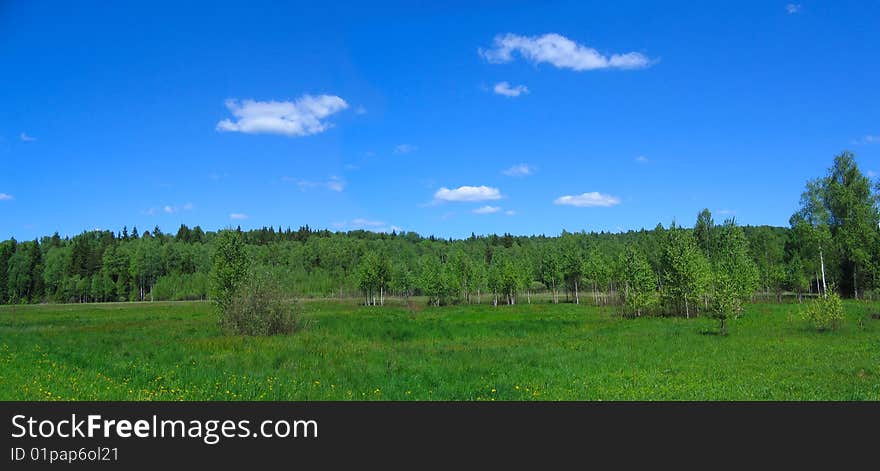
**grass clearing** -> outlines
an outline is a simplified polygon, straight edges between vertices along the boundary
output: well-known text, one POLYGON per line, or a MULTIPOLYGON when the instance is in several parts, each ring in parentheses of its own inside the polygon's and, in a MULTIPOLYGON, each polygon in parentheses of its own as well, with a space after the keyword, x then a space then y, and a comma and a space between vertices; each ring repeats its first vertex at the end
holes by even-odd
POLYGON ((816 332, 800 317, 798 304, 748 304, 744 316, 730 323, 730 336, 713 335, 718 323, 707 319, 657 318, 622 319, 610 309, 584 305, 540 303, 498 307, 479 305, 426 308, 416 312, 394 306, 368 308, 341 301, 311 301, 302 303, 309 328, 292 336, 240 337, 224 334, 218 327, 211 303, 197 302, 0 306, 0 400, 880 400, 880 321, 870 316, 880 311, 880 303, 846 302, 847 319, 837 332, 816 332))

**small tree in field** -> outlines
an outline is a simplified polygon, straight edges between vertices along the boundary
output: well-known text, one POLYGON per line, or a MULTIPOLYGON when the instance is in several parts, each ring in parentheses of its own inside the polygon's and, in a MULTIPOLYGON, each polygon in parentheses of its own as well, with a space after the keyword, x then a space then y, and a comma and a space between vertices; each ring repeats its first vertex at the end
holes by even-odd
POLYGON ((225 312, 239 288, 246 281, 248 274, 248 261, 242 236, 238 231, 227 230, 219 233, 217 238, 210 276, 210 295, 221 314, 225 312))
POLYGON ((759 283, 758 269, 748 252, 748 243, 742 228, 736 225, 735 221, 727 220, 717 231, 717 244, 712 263, 711 292, 712 304, 708 315, 720 321, 720 335, 727 335, 727 320, 737 316, 741 313, 743 305, 756 290, 759 283))

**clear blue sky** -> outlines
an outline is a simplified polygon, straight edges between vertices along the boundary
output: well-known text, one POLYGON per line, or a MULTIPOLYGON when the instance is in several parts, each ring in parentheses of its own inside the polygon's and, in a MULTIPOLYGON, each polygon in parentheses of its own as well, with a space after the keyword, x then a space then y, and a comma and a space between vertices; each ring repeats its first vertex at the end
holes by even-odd
POLYGON ((852 149, 864 171, 880 173, 880 2, 756 1, 707 4, 632 1, 531 3, 507 0, 502 2, 454 2, 416 7, 403 2, 382 6, 273 2, 140 2, 0 2, 0 238, 27 239, 56 232, 69 236, 88 229, 159 228, 173 233, 182 222, 212 230, 230 225, 389 230, 393 227, 455 238, 475 233, 556 234, 561 231, 637 229, 675 220, 690 226, 701 208, 708 207, 719 220, 731 214, 742 224, 786 225, 806 180, 822 174, 837 152, 852 149))

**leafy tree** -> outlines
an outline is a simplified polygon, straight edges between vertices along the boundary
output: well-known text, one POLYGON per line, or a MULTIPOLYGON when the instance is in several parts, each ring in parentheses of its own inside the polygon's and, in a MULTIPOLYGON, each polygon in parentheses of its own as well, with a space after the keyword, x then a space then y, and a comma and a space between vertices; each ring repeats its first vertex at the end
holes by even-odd
POLYGON ((215 243, 215 249, 210 276, 210 295, 221 313, 226 311, 238 289, 244 284, 248 276, 248 261, 242 236, 238 231, 225 230, 219 233, 215 243))
POLYGON ((540 275, 543 283, 552 290, 553 298, 553 303, 558 303, 558 290, 564 279, 564 274, 563 261, 559 249, 554 245, 549 245, 544 248, 541 259, 541 264, 540 275))
POLYGON ((748 251, 748 243, 742 229, 733 220, 729 220, 718 230, 717 249, 712 261, 712 306, 709 312, 710 316, 720 321, 720 334, 727 335, 727 320, 739 315, 743 309, 743 305, 758 286, 758 270, 748 251))
POLYGON ((712 257, 713 236, 713 232, 715 225, 711 213, 708 209, 703 209, 698 215, 694 228, 694 236, 696 239, 697 244, 707 258, 712 257))
POLYGON ((408 305, 410 296, 412 296, 417 286, 417 278, 413 270, 406 263, 396 263, 393 269, 391 280, 391 289, 403 296, 408 305))
POLYGON ((443 267, 438 259, 434 256, 430 255, 425 255, 420 262, 420 268, 419 283, 421 291, 428 299, 428 303, 437 306, 444 304, 448 301, 449 289, 449 284, 447 284, 447 277, 443 267))
POLYGON ((584 250, 574 234, 563 234, 560 243, 562 246, 562 254, 561 267, 563 276, 569 288, 574 295, 575 304, 579 304, 579 288, 585 274, 584 250))
POLYGON ((667 234, 667 241, 664 253, 663 264, 665 269, 664 276, 664 294, 667 300, 671 305, 679 308, 683 306, 686 316, 690 317, 691 308, 697 306, 706 296, 710 279, 710 270, 708 261, 698 247, 692 233, 673 224, 667 234))
POLYGON ((450 257, 450 266, 453 275, 457 279, 457 284, 461 298, 470 304, 470 288, 473 283, 474 269, 474 264, 468 255, 462 249, 458 248, 453 251, 450 257))
POLYGON ((870 180, 860 172, 852 153, 844 152, 835 158, 825 177, 808 182, 801 199, 801 207, 791 220, 791 225, 801 251, 817 253, 822 277, 822 291, 827 294, 826 268, 830 268, 843 292, 858 298, 861 288, 872 285, 878 244, 880 219, 878 208, 878 191, 872 192, 870 180))
POLYGON ((632 245, 628 245, 622 254, 620 261, 624 294, 624 302, 628 310, 637 316, 641 316, 644 311, 654 306, 658 300, 657 291, 656 275, 652 270, 647 258, 639 249, 632 245))
POLYGON ((852 293, 854 298, 859 298, 860 287, 864 287, 867 277, 871 272, 872 255, 876 254, 880 237, 877 230, 880 223, 880 211, 878 211, 878 194, 872 192, 871 182, 858 168, 853 153, 844 152, 834 158, 834 163, 821 183, 820 197, 830 216, 829 222, 831 234, 839 252, 840 288, 847 293, 852 293))
POLYGON ((368 252, 362 259, 358 267, 358 284, 365 297, 365 305, 384 305, 384 294, 390 280, 391 271, 387 261, 384 257, 380 257, 376 252, 368 252))

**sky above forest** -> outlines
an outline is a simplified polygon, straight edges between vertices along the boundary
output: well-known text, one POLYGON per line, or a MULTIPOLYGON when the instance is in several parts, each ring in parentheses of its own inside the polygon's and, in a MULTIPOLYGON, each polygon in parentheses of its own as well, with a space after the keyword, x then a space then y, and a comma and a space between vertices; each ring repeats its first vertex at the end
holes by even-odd
POLYGON ((863 171, 876 180, 880 169, 880 2, 645 2, 499 2, 244 2, 0 2, 0 238, 30 239, 51 234, 74 235, 84 230, 158 227, 173 234, 182 223, 207 229, 309 226, 334 230, 413 231, 445 237, 464 237, 472 233, 557 234, 563 231, 621 231, 677 222, 690 227, 703 207, 711 209, 717 221, 733 216, 742 225, 787 225, 806 180, 822 175, 838 152, 853 150, 863 171))

